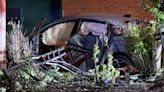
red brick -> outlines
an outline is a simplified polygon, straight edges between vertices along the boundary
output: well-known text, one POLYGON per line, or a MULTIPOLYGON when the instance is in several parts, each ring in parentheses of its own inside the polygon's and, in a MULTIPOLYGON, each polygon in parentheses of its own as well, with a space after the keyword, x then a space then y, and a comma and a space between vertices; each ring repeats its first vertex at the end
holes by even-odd
POLYGON ((62 9, 64 12, 63 16, 76 15, 82 14, 85 13, 85 14, 88 13, 110 13, 123 14, 121 15, 126 14, 130 14, 134 16, 135 17, 141 18, 143 19, 145 18, 152 19, 152 17, 150 13, 147 12, 149 11, 144 11, 144 10, 140 8, 139 4, 140 0, 62 0, 62 9))

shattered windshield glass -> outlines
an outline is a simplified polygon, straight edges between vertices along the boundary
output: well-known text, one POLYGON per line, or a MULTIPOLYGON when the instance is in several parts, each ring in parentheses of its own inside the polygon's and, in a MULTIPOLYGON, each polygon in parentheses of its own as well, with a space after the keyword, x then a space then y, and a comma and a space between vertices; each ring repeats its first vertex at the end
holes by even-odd
POLYGON ((75 24, 75 22, 67 22, 63 23, 57 24, 47 29, 42 35, 43 37, 42 38, 42 42, 46 45, 62 45, 67 44, 67 41, 69 41, 73 28, 75 24))

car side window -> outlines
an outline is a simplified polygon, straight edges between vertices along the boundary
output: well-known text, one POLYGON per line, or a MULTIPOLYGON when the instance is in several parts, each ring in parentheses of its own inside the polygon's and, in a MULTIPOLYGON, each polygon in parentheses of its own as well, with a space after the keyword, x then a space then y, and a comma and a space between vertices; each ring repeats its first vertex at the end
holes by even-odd
POLYGON ((89 34, 89 32, 93 34, 91 35, 97 35, 95 36, 101 35, 105 35, 107 31, 106 25, 101 23, 93 22, 83 22, 80 28, 80 30, 79 34, 85 35, 89 34))
POLYGON ((70 42, 70 43, 78 45, 88 49, 92 49, 94 44, 96 43, 96 37, 100 36, 101 35, 105 35, 107 31, 106 24, 104 24, 96 22, 85 22, 87 21, 83 22, 82 23, 80 27, 79 32, 71 37, 70 42))

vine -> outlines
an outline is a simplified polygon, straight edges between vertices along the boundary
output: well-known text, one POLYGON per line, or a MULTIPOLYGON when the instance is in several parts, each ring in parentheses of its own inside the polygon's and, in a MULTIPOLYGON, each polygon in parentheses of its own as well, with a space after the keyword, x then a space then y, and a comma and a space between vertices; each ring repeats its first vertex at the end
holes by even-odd
POLYGON ((96 82, 100 82, 100 78, 101 80, 104 84, 108 84, 110 82, 115 83, 116 82, 116 78, 120 76, 120 71, 113 66, 113 57, 109 52, 106 57, 106 58, 108 61, 108 63, 106 64, 97 65, 97 64, 99 60, 98 55, 100 52, 98 44, 96 44, 98 43, 94 44, 93 53, 93 57, 95 64, 95 68, 96 78, 96 82))

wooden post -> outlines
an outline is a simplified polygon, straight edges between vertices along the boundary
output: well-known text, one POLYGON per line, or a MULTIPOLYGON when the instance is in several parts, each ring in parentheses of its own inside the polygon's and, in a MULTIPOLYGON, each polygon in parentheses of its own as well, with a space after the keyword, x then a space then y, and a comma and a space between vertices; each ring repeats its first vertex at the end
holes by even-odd
POLYGON ((6 60, 6 0, 0 0, 0 69, 1 69, 5 68, 7 63, 6 60))

